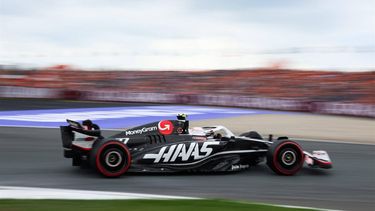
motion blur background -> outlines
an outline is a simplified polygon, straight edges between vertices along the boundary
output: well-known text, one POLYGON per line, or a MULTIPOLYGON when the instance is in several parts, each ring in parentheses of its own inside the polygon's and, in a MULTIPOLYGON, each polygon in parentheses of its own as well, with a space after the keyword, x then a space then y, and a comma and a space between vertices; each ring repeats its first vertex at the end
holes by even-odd
MULTIPOLYGON (((17 186, 111 191, 227 199, 351 210, 373 210, 375 199, 375 144, 375 0, 316 0, 312 1, 290 0, 110 0, 0 0, 0 198, 10 197, 1 191, 3 186, 17 186), (305 168, 293 178, 276 176, 263 165, 252 167, 250 171, 225 175, 179 175, 127 176, 109 181, 82 169, 72 167, 62 156, 60 132, 56 127, 65 123, 66 118, 82 120, 89 118, 100 124, 102 129, 131 127, 173 116, 183 109, 189 112, 200 110, 197 115, 190 114, 191 126, 224 125, 237 134, 252 130, 259 131, 263 135, 288 136, 296 140, 308 151, 320 149, 329 151, 334 167, 327 171, 305 168), (182 105, 158 105, 162 103, 182 105), (150 108, 155 116, 150 116, 150 108)), ((114 132, 103 130, 105 136, 114 132)))
POLYGON ((0 0, 0 97, 57 98, 62 99, 169 103, 232 106, 353 115, 375 117, 375 102, 374 91, 375 71, 375 1, 254 1, 236 0, 232 1, 190 0, 125 1, 113 0, 52 1, 42 0, 34 1, 0 0))

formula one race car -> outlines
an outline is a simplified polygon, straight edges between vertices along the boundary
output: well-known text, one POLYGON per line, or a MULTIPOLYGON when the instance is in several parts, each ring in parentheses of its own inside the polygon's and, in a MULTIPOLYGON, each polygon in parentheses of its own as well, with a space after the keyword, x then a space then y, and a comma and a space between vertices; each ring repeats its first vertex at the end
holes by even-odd
POLYGON ((164 120, 135 127, 106 138, 102 137, 99 127, 87 119, 83 124, 67 119, 69 126, 61 126, 62 139, 64 150, 64 157, 72 159, 73 166, 87 165, 93 167, 101 174, 107 177, 117 177, 122 175, 126 172, 211 172, 238 171, 256 165, 265 159, 268 166, 276 173, 280 175, 294 175, 300 170, 305 161, 309 167, 332 168, 332 163, 326 151, 305 152, 298 143, 290 140, 286 137, 280 137, 273 141, 272 135, 265 141, 256 131, 249 132, 236 136, 224 126, 209 126, 189 129, 189 121, 182 117, 177 120, 164 120))

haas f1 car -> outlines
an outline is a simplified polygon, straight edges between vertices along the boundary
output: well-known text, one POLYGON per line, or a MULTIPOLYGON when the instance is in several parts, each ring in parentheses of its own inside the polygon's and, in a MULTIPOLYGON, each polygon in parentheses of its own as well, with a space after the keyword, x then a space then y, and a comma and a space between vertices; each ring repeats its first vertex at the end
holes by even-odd
POLYGON ((213 126, 189 128, 189 121, 178 116, 178 120, 164 120, 143 125, 122 131, 117 134, 106 138, 102 136, 99 127, 88 119, 81 124, 68 119, 69 126, 60 126, 64 151, 64 157, 71 158, 73 166, 90 166, 106 177, 118 177, 127 172, 226 172, 244 170, 265 160, 267 165, 276 173, 280 175, 294 175, 302 168, 305 162, 308 166, 327 169, 332 167, 331 161, 326 151, 314 151, 310 153, 303 150, 299 144, 285 137, 279 137, 274 141, 271 134, 266 141, 256 132, 252 131, 236 136, 224 126, 213 126))

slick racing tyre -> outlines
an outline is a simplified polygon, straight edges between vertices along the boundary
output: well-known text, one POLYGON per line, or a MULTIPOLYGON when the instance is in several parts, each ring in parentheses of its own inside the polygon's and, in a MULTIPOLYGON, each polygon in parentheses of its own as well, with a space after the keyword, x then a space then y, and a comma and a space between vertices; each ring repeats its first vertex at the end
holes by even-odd
POLYGON ((267 154, 267 165, 276 173, 280 175, 286 175, 288 176, 296 174, 302 167, 304 163, 304 154, 302 149, 299 144, 293 141, 287 140, 280 140, 271 145, 267 154))
POLYGON ((107 142, 102 142, 95 144, 93 149, 90 155, 90 160, 91 166, 95 167, 97 171, 101 174, 106 177, 119 177, 127 171, 130 166, 131 162, 131 155, 126 145, 121 142, 117 141, 105 141, 107 142))

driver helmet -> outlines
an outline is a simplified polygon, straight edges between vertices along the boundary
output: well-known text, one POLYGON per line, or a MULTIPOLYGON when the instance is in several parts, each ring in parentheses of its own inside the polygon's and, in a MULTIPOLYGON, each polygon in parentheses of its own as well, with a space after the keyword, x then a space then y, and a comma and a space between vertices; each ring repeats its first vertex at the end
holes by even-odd
POLYGON ((177 117, 178 120, 186 120, 187 118, 187 114, 185 114, 181 113, 183 114, 178 114, 177 117))

